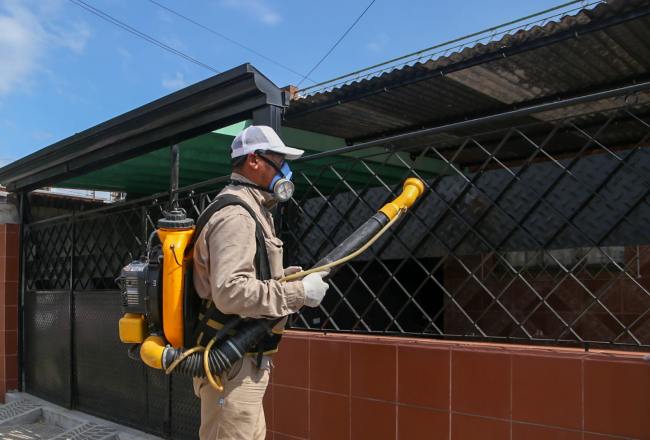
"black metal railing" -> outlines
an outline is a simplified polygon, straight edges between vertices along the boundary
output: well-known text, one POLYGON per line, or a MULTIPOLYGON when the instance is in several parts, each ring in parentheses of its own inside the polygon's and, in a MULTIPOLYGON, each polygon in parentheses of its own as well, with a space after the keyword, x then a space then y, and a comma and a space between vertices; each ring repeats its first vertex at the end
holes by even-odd
MULTIPOLYGON (((399 193, 403 180, 412 175, 425 181, 425 194, 398 224, 362 257, 344 266, 331 278, 331 291, 318 309, 305 309, 291 320, 292 327, 318 330, 562 344, 647 348, 650 344, 650 259, 649 156, 650 118, 645 91, 622 98, 608 95, 595 103, 573 102, 497 119, 423 132, 380 148, 374 144, 364 149, 344 149, 307 157, 295 164, 297 195, 278 211, 278 225, 285 244, 286 263, 310 267, 386 202, 399 193)), ((123 265, 140 254, 167 201, 166 193, 153 197, 26 225, 25 291, 70 289, 77 290, 116 290, 114 279, 123 265)), ((179 203, 195 218, 218 192, 226 178, 179 190, 179 203)))
POLYGON ((535 114, 522 124, 484 131, 474 126, 463 131, 411 138, 407 147, 394 146, 388 151, 354 151, 354 157, 343 158, 335 152, 302 161, 295 184, 302 189, 284 215, 283 234, 290 264, 312 265, 399 191, 402 180, 411 175, 425 180, 426 194, 397 226, 365 255, 343 268, 331 279, 331 292, 318 310, 305 310, 292 320, 293 327, 333 331, 364 332, 543 343, 636 347, 650 347, 650 286, 646 280, 649 274, 650 213, 648 198, 650 165, 648 107, 636 104, 552 121, 553 112, 535 114))

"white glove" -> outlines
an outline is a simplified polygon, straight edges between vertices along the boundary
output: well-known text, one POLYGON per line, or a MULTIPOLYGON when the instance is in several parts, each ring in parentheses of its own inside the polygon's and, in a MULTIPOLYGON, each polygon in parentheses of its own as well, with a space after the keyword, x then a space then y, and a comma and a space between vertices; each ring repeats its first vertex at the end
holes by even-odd
POLYGON ((329 284, 323 281, 323 277, 328 275, 327 270, 322 272, 317 272, 307 275, 302 281, 304 289, 305 295, 304 305, 310 307, 317 307, 321 302, 329 286, 329 284))
POLYGON ((288 267, 283 269, 283 274, 285 277, 291 275, 295 273, 301 272, 303 270, 301 266, 290 266, 288 267))

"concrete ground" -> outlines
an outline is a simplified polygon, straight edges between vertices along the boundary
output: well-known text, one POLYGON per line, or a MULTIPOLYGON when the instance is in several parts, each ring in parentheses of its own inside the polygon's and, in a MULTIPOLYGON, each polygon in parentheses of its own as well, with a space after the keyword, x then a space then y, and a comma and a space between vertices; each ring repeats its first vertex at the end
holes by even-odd
POLYGON ((55 439, 60 440, 162 440, 159 437, 77 411, 64 408, 25 393, 6 393, 5 404, 0 406, 0 439, 17 440, 55 439))

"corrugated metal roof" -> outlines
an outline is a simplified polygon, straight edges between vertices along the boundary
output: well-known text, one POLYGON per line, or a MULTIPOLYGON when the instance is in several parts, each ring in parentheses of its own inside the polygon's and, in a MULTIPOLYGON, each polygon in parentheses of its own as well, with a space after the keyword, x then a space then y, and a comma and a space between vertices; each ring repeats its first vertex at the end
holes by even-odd
MULTIPOLYGON (((293 99, 287 113, 285 125, 340 137, 354 142, 502 111, 526 104, 628 83, 636 79, 648 78, 650 71, 650 0, 613 0, 576 14, 529 29, 519 31, 487 44, 479 44, 449 55, 405 66, 368 79, 336 85, 331 90, 293 99)), ((520 122, 547 120, 554 115, 549 114, 526 118, 520 122)))

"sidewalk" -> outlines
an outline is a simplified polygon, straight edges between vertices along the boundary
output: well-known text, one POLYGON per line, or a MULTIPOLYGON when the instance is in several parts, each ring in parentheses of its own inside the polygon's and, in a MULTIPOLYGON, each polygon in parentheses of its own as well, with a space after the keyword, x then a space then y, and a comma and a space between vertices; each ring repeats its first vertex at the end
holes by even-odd
POLYGON ((25 440, 40 439, 77 440, 161 440, 161 438, 121 425, 77 411, 64 408, 25 393, 7 393, 5 398, 6 404, 0 406, 0 438, 5 439, 25 440))

